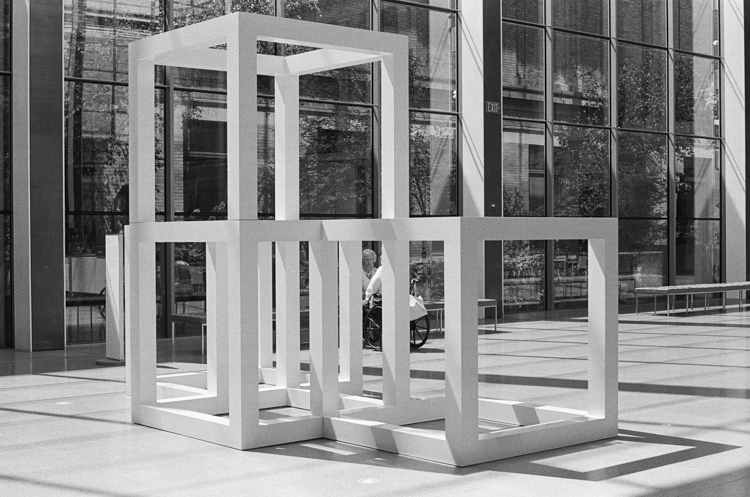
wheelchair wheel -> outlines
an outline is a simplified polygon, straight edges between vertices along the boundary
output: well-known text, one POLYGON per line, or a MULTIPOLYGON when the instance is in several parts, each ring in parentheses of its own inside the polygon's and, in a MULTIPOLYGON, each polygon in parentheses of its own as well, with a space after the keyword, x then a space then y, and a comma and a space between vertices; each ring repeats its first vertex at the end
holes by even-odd
POLYGON ((410 322, 410 348, 415 349, 422 347, 426 342, 429 336, 430 326, 429 316, 427 313, 426 315, 410 322))
POLYGON ((381 350, 382 346, 382 308, 379 306, 374 306, 368 310, 365 316, 363 324, 363 334, 366 345, 375 350, 381 350))

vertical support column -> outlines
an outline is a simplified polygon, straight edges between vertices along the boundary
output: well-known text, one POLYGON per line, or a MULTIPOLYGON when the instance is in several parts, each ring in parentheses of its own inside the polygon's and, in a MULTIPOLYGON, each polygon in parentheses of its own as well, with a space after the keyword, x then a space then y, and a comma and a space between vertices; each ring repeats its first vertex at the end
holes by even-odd
POLYGON ((315 242, 311 241, 309 270, 310 278, 310 411, 313 416, 336 416, 338 412, 338 394, 337 325, 337 302, 331 295, 336 293, 337 277, 337 242, 315 242))
POLYGON ((275 220, 299 220, 299 75, 292 75, 276 75, 275 82, 275 220))
POLYGON ((466 463, 466 459, 478 447, 478 346, 476 314, 478 268, 476 264, 481 245, 474 236, 471 225, 467 225, 466 220, 458 219, 452 228, 452 232, 445 242, 445 341, 446 438, 457 463, 466 463))
POLYGON ((405 39, 397 55, 387 55, 382 58, 381 69, 381 121, 382 145, 381 149, 382 207, 382 219, 409 218, 409 154, 408 69, 408 43, 405 39))
POLYGON ((227 38, 227 204, 227 220, 257 220, 257 192, 258 188, 257 141, 257 38, 252 32, 251 26, 245 26, 248 20, 239 15, 227 38))
POLYGON ((613 220, 608 225, 605 238, 589 240, 588 244, 589 272, 589 295, 588 310, 589 344, 589 374, 588 381, 589 403, 589 416, 605 417, 611 422, 616 434, 617 424, 618 386, 618 320, 618 292, 619 288, 617 267, 618 249, 617 221, 613 220))
MULTIPOLYGON (((460 212, 463 217, 484 217, 485 211, 484 189, 485 169, 485 136, 484 129, 485 119, 476 118, 485 114, 484 91, 486 83, 484 77, 484 2, 461 1, 459 19, 460 34, 459 51, 459 112, 461 136, 461 179, 462 191, 460 212)), ((481 270, 477 279, 478 295, 483 298, 485 294, 484 267, 485 253, 483 243, 478 258, 481 270)), ((485 313, 484 309, 477 309, 480 318, 484 318, 485 313)), ((501 122, 503 116, 497 116, 501 122)), ((502 143, 502 138, 495 141, 502 143)))
MULTIPOLYGON (((666 19, 667 27, 667 88, 669 89, 667 99, 667 167, 667 193, 668 209, 667 232, 668 264, 667 285, 676 285, 676 264, 677 252, 676 248, 677 236, 676 216, 677 206, 676 183, 675 176, 676 172, 675 155, 676 150, 675 135, 675 61, 674 40, 675 34, 674 17, 675 1, 667 1, 667 15, 666 19)), ((669 298, 667 298, 667 306, 669 306, 669 298)))
MULTIPOLYGON (((259 343, 258 316, 258 244, 250 235, 250 228, 237 223, 237 237, 230 241, 228 248, 228 262, 232 270, 229 274, 228 303, 231 312, 228 324, 229 369, 232 373, 229 378, 229 401, 230 429, 237 448, 249 448, 258 430, 258 349, 259 343)), ((227 133, 228 220, 248 220, 257 219, 257 56, 256 49, 257 39, 244 16, 236 16, 227 37, 227 133)))
POLYGON ((235 448, 245 449, 251 446, 258 431, 259 412, 258 375, 258 243, 251 238, 250 227, 243 226, 240 222, 237 236, 228 243, 228 264, 232 269, 228 276, 228 307, 231 311, 228 322, 228 371, 231 372, 228 383, 230 427, 235 448))
POLYGON ((227 350, 227 318, 229 311, 227 304, 229 300, 226 283, 228 277, 227 246, 222 243, 206 243, 206 250, 206 313, 207 323, 206 338, 207 342, 206 359, 208 373, 207 382, 207 389, 209 394, 216 395, 219 402, 228 406, 228 366, 226 358, 227 350))
MULTIPOLYGON (((545 217, 554 217, 554 181, 555 177, 554 166, 554 140, 552 124, 554 112, 553 56, 553 31, 551 26, 553 17, 552 7, 552 1, 547 1, 545 5, 545 54, 549 54, 545 58, 545 113, 546 117, 545 132, 545 217)), ((549 240, 545 241, 544 290, 545 299, 544 308, 549 311, 554 310, 555 298, 555 277, 554 258, 555 240, 549 240)))
POLYGON ((300 385, 300 313, 299 242, 276 242, 276 386, 295 387, 300 385))
POLYGON ((31 267, 31 224, 30 141, 29 131, 30 107, 29 97, 30 57, 30 34, 29 30, 30 4, 25 2, 14 2, 12 10, 12 198, 13 212, 12 216, 13 278, 13 346, 19 350, 32 351, 32 311, 31 304, 32 290, 31 267))
POLYGON ((106 358, 113 361, 125 361, 124 311, 123 278, 124 280, 123 267, 124 235, 122 234, 106 235, 106 302, 106 358))
POLYGON ((347 383, 341 386, 341 390, 352 395, 361 395, 363 387, 362 369, 363 365, 362 342, 362 298, 361 242, 339 242, 339 316, 340 380, 347 383))
POLYGON ((408 290, 409 286, 408 250, 409 246, 408 241, 383 241, 382 262, 382 287, 381 292, 383 299, 382 321, 383 393, 384 404, 389 405, 403 406, 410 400, 409 341, 408 337, 409 323, 408 290))
POLYGON ((135 47, 131 45, 129 52, 129 105, 131 116, 129 123, 129 224, 155 222, 155 171, 153 166, 155 154, 154 67, 153 61, 139 58, 139 54, 135 47))
POLYGON ((722 18, 720 47, 722 48, 723 62, 721 89, 723 107, 721 113, 723 123, 722 129, 725 140, 722 181, 725 194, 723 216, 724 222, 721 231, 724 237, 722 245, 724 258, 722 262, 726 272, 725 277, 727 282, 748 281, 750 266, 748 260, 750 245, 748 241, 747 216, 748 204, 746 196, 747 184, 747 115, 745 111, 747 89, 746 70, 746 55, 747 42, 738 44, 738 40, 746 39, 744 9, 747 2, 734 2, 731 7, 725 2, 720 10, 722 18))
POLYGON ((65 256, 64 173, 61 167, 63 152, 63 34, 62 29, 63 7, 60 2, 25 2, 13 1, 13 140, 18 142, 13 148, 13 178, 14 308, 16 312, 14 330, 14 346, 21 351, 60 349, 65 348, 65 256))
MULTIPOLYGON (((275 220, 299 220, 299 75, 277 75, 275 79, 275 100, 276 104, 275 147, 276 160, 275 179, 275 220)), ((300 336, 300 309, 299 242, 276 242, 276 311, 277 375, 276 382, 277 386, 292 387, 300 386, 300 363, 299 358, 300 336)))
POLYGON ((154 331, 154 324, 156 320, 155 295, 155 248, 153 243, 141 243, 139 230, 134 230, 131 224, 126 232, 127 252, 130 258, 128 262, 126 286, 128 293, 126 326, 128 330, 128 360, 130 364, 131 382, 131 406, 133 422, 140 423, 140 405, 153 405, 157 402, 156 385, 156 337, 154 331))
MULTIPOLYGON (((485 119, 477 118, 484 115, 484 91, 486 82, 484 78, 484 39, 483 2, 469 1, 461 1, 461 10, 459 16, 460 35, 459 106, 461 127, 462 189, 462 217, 484 217, 485 140, 484 129, 485 119)), ((490 82, 496 86, 501 79, 490 82)), ((493 142, 502 142, 502 140, 493 140, 493 142)))
POLYGON ((273 368, 273 304, 272 299, 273 285, 272 262, 272 242, 259 242, 258 247, 259 266, 258 269, 258 301, 259 308, 258 312, 259 328, 259 366, 262 368, 273 368))

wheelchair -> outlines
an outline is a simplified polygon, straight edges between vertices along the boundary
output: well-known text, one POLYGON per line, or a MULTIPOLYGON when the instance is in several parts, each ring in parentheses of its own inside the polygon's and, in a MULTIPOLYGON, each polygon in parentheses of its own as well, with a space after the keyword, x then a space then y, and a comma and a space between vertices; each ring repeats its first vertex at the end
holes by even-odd
MULTIPOLYGON (((378 351, 382 350, 382 308, 380 296, 375 295, 370 306, 363 314, 363 338, 366 346, 374 350, 378 351)), ((430 327, 429 313, 417 319, 410 321, 410 349, 417 349, 423 346, 429 337, 430 327)), ((410 294, 414 295, 416 279, 412 279, 410 286, 410 294)))

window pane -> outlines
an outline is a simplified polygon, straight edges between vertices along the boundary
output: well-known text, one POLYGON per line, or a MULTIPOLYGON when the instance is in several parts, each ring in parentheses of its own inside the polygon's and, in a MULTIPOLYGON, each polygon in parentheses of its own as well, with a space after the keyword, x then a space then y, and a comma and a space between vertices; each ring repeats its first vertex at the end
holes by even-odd
POLYGON ((0 192, 0 209, 8 211, 11 210, 11 197, 6 193, 11 191, 11 136, 12 132, 11 117, 10 93, 11 89, 11 76, 0 76, 0 101, 4 103, 0 107, 0 188, 2 188, 2 192, 0 192))
POLYGON ((415 108, 435 109, 453 111, 457 110, 456 94, 457 68, 456 25, 455 14, 384 2, 382 6, 381 25, 382 31, 409 35, 410 107, 415 108))
POLYGON ((226 96, 207 93, 175 91, 175 113, 173 156, 173 185, 174 213, 188 216, 185 220, 205 220, 205 215, 226 214, 227 187, 226 128, 226 96))
POLYGON ((595 34, 608 35, 608 2, 601 0, 555 0, 552 2, 553 10, 553 26, 595 34))
POLYGON ((619 224, 619 266, 620 298, 634 298, 634 288, 661 286, 667 283, 668 266, 667 261, 668 254, 667 243, 667 220, 624 220, 620 219, 619 224))
MULTIPOLYGON (((175 97, 173 151, 173 204, 176 218, 183 221, 225 219, 227 210, 226 95, 197 92, 177 91, 175 97)), ((271 100, 260 98, 258 108, 258 211, 267 214, 273 211, 273 198, 274 180, 273 171, 274 151, 273 112, 271 100)))
POLYGON ((364 64, 341 69, 300 76, 300 97, 335 101, 365 103, 372 102, 371 71, 371 64, 364 64))
POLYGON ((719 48, 719 17, 718 2, 714 0, 675 0, 674 11, 675 49, 717 56, 720 54, 719 48))
POLYGON ((163 15, 161 0, 102 0, 95 2, 73 2, 73 0, 64 0, 64 24, 65 76, 114 81, 128 81, 128 43, 135 40, 161 32, 163 15))
POLYGON ((664 46, 666 45, 666 0, 617 0, 617 35, 621 40, 625 40, 664 46))
POLYGON ((514 0, 502 0, 502 17, 506 19, 511 19, 536 23, 540 24, 544 23, 544 4, 543 0, 528 0, 521 2, 514 0))
POLYGON ((677 136, 676 141, 675 175, 677 200, 677 219, 706 218, 719 218, 721 214, 721 207, 720 184, 721 179, 720 160, 720 142, 716 140, 696 139, 677 136))
POLYGON ((719 220, 678 220, 676 230, 676 284, 712 283, 719 282, 721 277, 721 262, 720 249, 721 237, 719 220))
MULTIPOLYGON (((11 62, 11 0, 4 0, 0 9, 0 69, 5 70, 11 70, 10 66, 11 62)), ((0 344, 2 344, 1 339, 0 344)))
POLYGON ((65 98, 66 164, 68 209, 78 212, 85 211, 115 211, 114 200, 120 188, 128 182, 128 136, 127 87, 95 84, 68 82, 65 98))
POLYGON ((413 113, 411 117, 410 132, 410 211, 412 215, 448 216, 457 214, 457 124, 456 117, 423 113, 413 113))
POLYGON ((667 192, 668 188, 667 155, 667 138, 663 135, 626 132, 620 132, 618 138, 618 190, 619 218, 630 217, 667 218, 667 192))
POLYGON ((607 130, 574 126, 554 126, 554 216, 609 217, 609 185, 610 181, 609 134, 607 130))
POLYGON ((666 70, 666 51, 618 43, 618 126, 626 128, 660 131, 666 131, 666 105, 667 93, 666 70))
POLYGON ((456 0, 410 0, 411 2, 416 3, 427 5, 435 7, 451 8, 453 9, 457 8, 457 4, 456 0))
POLYGON ((362 29, 370 29, 370 0, 325 0, 303 1, 285 1, 284 6, 284 17, 309 21, 326 23, 362 29))
POLYGON ((3 236, 0 242, 0 249, 3 255, 1 268, 2 280, 0 284, 2 289, 2 300, 0 300, 0 348, 13 347, 13 340, 12 299, 12 282, 11 277, 12 273, 11 258, 11 216, 5 215, 0 215, 0 225, 3 231, 3 236))
POLYGON ((553 78, 554 100, 554 120, 582 124, 607 125, 609 118, 609 72, 609 48, 606 40, 558 32, 554 32, 553 78))
POLYGON ((312 103, 304 103, 300 110, 300 213, 307 217, 368 216, 372 215, 372 111, 368 108, 312 103))
POLYGON ((543 216, 545 212, 545 129, 544 124, 505 120, 503 130, 503 216, 543 216))
POLYGON ((545 69, 544 54, 544 28, 535 28, 507 23, 503 23, 503 111, 505 116, 544 119, 545 115, 544 96, 544 73, 545 69))
POLYGON ((702 57, 697 57, 685 54, 675 53, 675 127, 677 133, 707 136, 720 136, 721 131, 719 110, 720 106, 719 83, 719 61, 702 57))
POLYGON ((588 240, 555 240, 554 245, 554 286, 555 290, 554 309, 561 309, 586 307, 588 295, 588 240))
POLYGON ((545 302, 545 242, 536 240, 513 240, 503 242, 503 300, 504 310, 508 312, 516 312, 544 310, 545 302))
POLYGON ((173 6, 174 27, 177 28, 187 25, 192 24, 227 14, 227 1, 229 4, 229 12, 235 12, 240 11, 268 15, 274 15, 275 11, 275 0, 172 0, 173 6))

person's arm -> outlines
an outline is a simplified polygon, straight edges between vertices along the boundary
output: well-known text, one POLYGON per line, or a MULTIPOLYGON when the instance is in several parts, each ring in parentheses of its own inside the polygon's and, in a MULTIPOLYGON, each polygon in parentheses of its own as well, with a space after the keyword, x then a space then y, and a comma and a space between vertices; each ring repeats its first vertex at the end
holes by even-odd
POLYGON ((365 293, 365 299, 369 300, 372 295, 380 293, 382 284, 382 266, 377 269, 375 273, 371 279, 369 284, 365 293))

